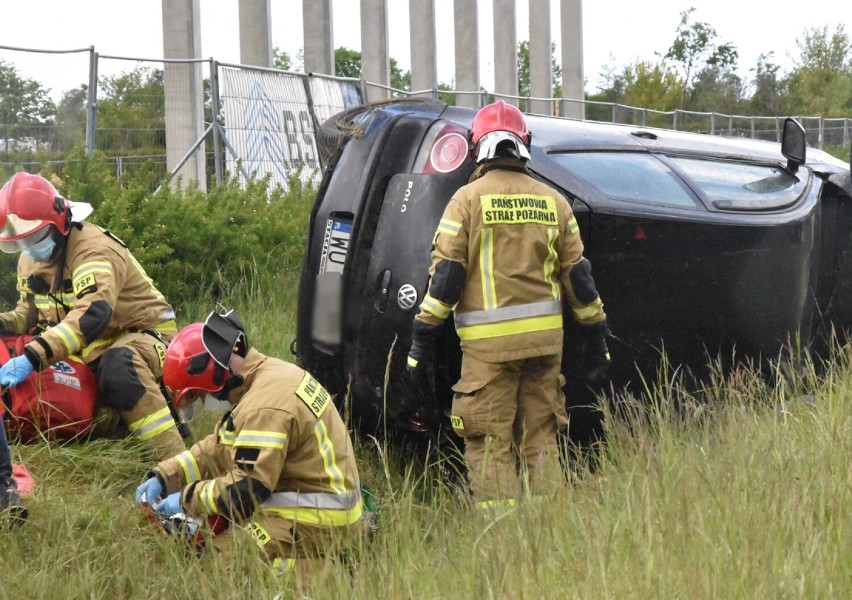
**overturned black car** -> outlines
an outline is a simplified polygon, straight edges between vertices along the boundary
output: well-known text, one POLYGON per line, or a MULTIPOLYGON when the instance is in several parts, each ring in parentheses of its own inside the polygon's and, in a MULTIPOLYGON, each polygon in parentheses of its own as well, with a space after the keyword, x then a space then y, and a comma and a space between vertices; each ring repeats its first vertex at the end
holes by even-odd
MULTIPOLYGON (((806 148, 804 130, 793 120, 786 121, 781 143, 527 115, 532 137, 530 169, 533 175, 559 190, 572 204, 612 330, 612 384, 626 387, 657 367, 663 349, 669 362, 698 370, 713 356, 775 357, 792 338, 809 344, 831 328, 852 326, 852 204, 849 166, 821 151, 806 148)), ((435 433, 449 428, 450 387, 458 379, 461 355, 452 323, 446 323, 427 389, 413 389, 404 374, 412 322, 427 286, 431 242, 443 210, 456 189, 468 181, 475 165, 468 155, 467 132, 476 111, 435 102, 407 100, 353 108, 325 122, 318 137, 329 162, 312 213, 300 286, 296 347, 299 359, 369 427, 382 423, 397 429, 435 433)), ((578 338, 567 310, 564 362, 572 435, 583 436, 599 424, 590 403, 578 338)))

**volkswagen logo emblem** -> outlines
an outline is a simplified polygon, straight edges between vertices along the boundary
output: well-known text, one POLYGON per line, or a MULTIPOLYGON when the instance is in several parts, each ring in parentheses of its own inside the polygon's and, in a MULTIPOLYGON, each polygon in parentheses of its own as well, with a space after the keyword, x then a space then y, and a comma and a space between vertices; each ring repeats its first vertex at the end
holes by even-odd
POLYGON ((397 296, 398 305, 403 310, 408 310, 414 307, 417 302, 417 292, 411 284, 405 284, 399 288, 397 296))

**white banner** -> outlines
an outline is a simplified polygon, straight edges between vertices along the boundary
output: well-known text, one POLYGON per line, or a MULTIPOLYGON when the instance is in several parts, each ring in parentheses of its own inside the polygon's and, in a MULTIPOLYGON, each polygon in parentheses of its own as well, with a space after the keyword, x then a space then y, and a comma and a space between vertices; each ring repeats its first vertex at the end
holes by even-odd
MULTIPOLYGON (((311 114, 305 87, 306 76, 220 66, 220 98, 223 110, 225 134, 249 175, 260 178, 270 173, 272 183, 289 190, 289 182, 294 176, 306 182, 319 183, 322 168, 314 132, 314 120, 311 114)), ((358 88, 350 82, 316 78, 311 84, 312 95, 317 94, 318 103, 314 104, 317 122, 321 124, 327 117, 361 102, 358 88)), ((233 174, 238 172, 236 159, 227 152, 227 167, 233 174)))

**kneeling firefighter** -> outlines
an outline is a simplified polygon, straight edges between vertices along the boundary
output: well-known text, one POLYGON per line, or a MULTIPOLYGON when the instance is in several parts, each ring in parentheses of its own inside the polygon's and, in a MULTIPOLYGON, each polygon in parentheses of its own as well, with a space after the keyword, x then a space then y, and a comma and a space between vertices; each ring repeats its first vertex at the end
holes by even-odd
POLYGON ((97 375, 100 403, 116 412, 132 434, 149 446, 157 460, 185 450, 175 411, 170 407, 159 385, 167 343, 177 331, 174 310, 155 286, 125 244, 105 230, 83 221, 93 210, 87 203, 71 202, 60 196, 54 186, 42 176, 19 172, 0 189, 0 250, 9 253, 20 252, 17 268, 18 303, 13 311, 0 313, 1 331, 21 335, 36 329, 39 333, 24 347, 24 353, 11 359, 0 368, 0 385, 14 387, 31 375, 70 356, 79 356, 97 375))
POLYGON ((209 541, 216 550, 235 552, 247 534, 267 557, 284 569, 314 570, 342 552, 361 529, 362 506, 358 471, 349 434, 329 394, 314 377, 295 365, 250 349, 242 322, 232 310, 225 314, 211 313, 204 323, 195 323, 182 328, 167 349, 163 381, 174 394, 179 407, 186 406, 209 393, 233 405, 217 425, 213 433, 180 454, 157 465, 136 492, 136 503, 148 502, 164 518, 183 513, 190 517, 222 515, 231 525, 209 541))
POLYGON ((606 341, 607 327, 603 304, 595 286, 572 207, 560 193, 532 177, 528 170, 530 135, 522 112, 500 100, 477 111, 470 132, 471 149, 477 166, 468 183, 454 194, 441 217, 433 242, 428 287, 413 325, 412 343, 407 362, 411 378, 419 378, 439 327, 452 312, 462 351, 461 378, 455 385, 450 423, 464 441, 472 495, 482 508, 511 505, 525 490, 537 495, 553 492, 564 482, 558 459, 557 432, 568 423, 562 386, 566 383, 560 371, 563 346, 563 297, 587 338, 594 378, 604 377, 610 362, 606 341))

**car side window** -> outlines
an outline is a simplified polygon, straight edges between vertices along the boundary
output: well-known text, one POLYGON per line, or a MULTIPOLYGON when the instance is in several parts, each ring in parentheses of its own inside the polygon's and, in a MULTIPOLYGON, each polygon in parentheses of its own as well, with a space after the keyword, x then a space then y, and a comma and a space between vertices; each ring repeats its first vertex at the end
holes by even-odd
POLYGON ((555 153, 548 155, 567 171, 591 185, 610 198, 621 201, 672 206, 689 209, 698 209, 702 207, 700 202, 679 177, 664 163, 652 155, 646 153, 630 152, 577 152, 575 153, 555 153))
POLYGON ((805 190, 807 183, 807 177, 801 178, 785 170, 781 166, 763 165, 731 161, 709 160, 679 157, 668 157, 667 159, 676 171, 682 174, 714 208, 721 210, 743 211, 756 210, 776 210, 790 206, 796 202, 805 190))

